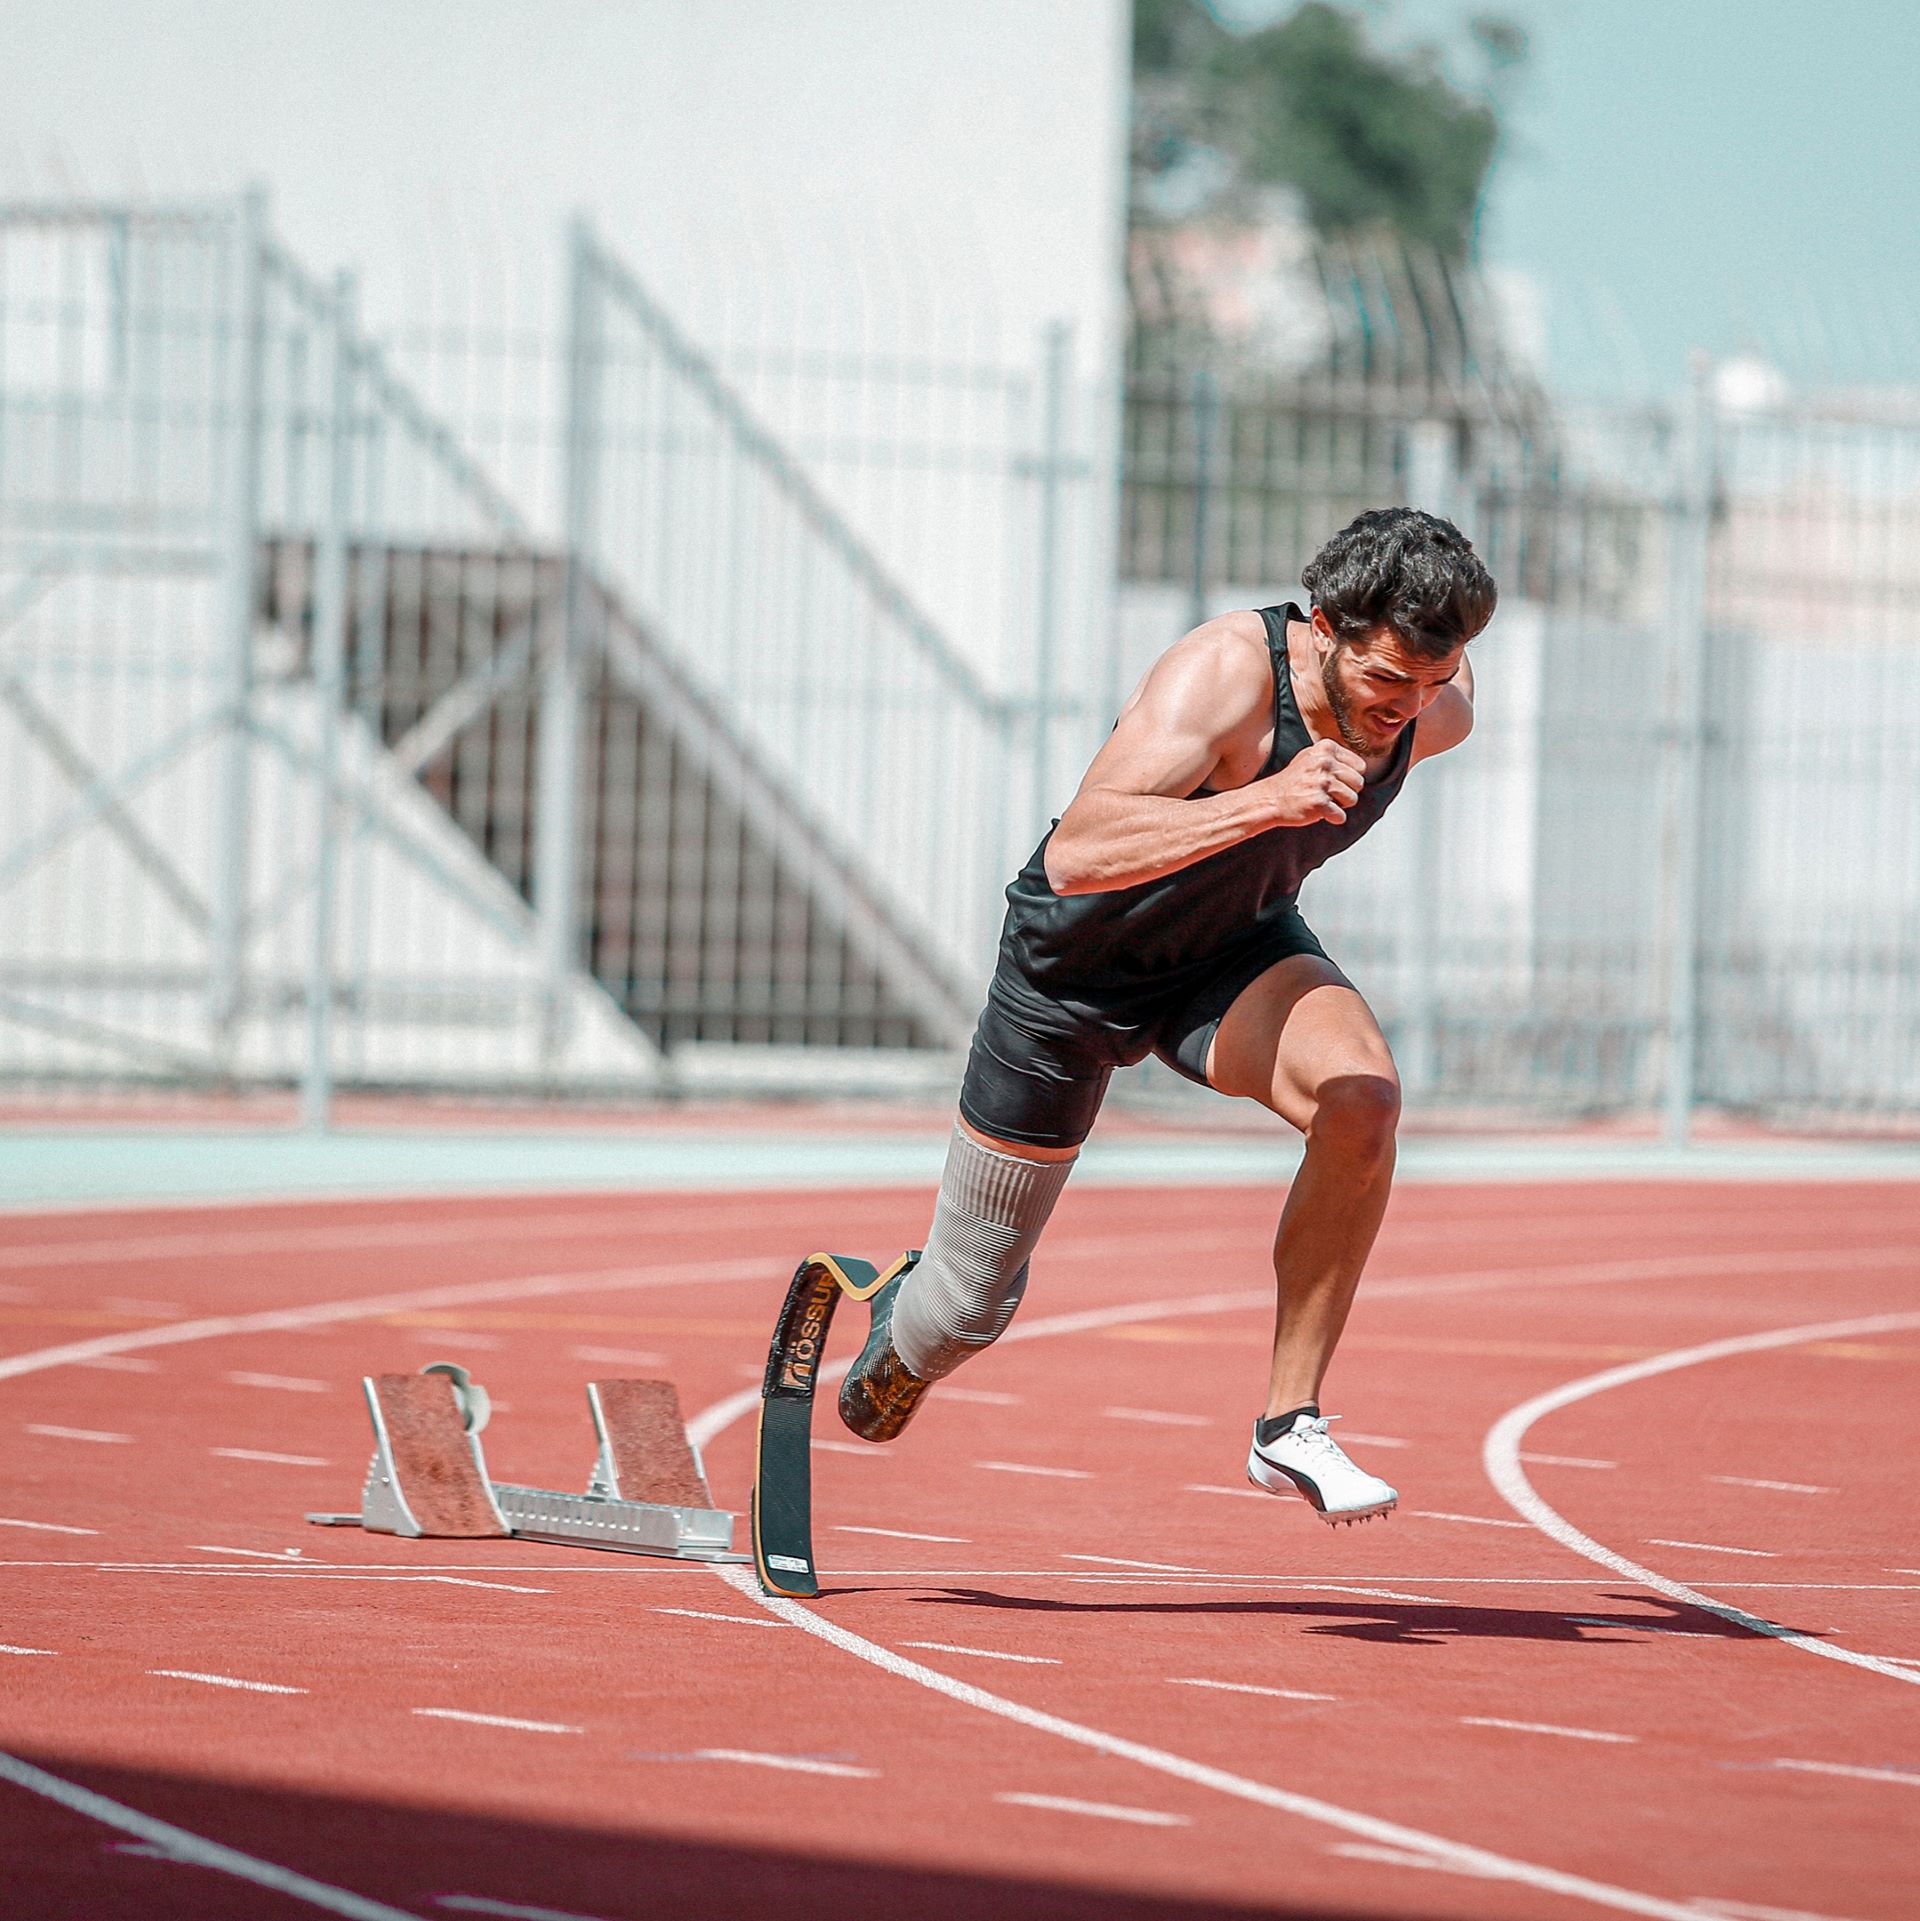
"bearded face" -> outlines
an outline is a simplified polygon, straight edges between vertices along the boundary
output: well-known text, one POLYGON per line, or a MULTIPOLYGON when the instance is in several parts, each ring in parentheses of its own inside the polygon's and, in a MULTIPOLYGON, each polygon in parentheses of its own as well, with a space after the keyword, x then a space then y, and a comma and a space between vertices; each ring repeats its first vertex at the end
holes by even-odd
POLYGON ((1388 752, 1403 729, 1425 709, 1457 672, 1463 648, 1438 661, 1411 654, 1383 627, 1368 642, 1349 644, 1334 641, 1321 656, 1321 680, 1328 711, 1344 745, 1367 759, 1388 752))

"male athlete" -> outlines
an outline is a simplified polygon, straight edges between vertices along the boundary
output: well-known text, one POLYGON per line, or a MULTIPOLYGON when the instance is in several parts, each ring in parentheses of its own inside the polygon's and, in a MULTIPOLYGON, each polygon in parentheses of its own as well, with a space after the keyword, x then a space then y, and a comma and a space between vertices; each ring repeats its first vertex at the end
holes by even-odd
POLYGON ((1323 547, 1301 574, 1312 602, 1213 618, 1170 647, 1140 683, 1065 812, 1012 885, 996 971, 973 1042, 932 1226, 921 1258, 874 1298, 871 1336, 840 1392, 840 1415, 856 1435, 879 1443, 899 1434, 928 1387, 1002 1334, 1026 1288, 1028 1262, 1116 1068, 1153 1053, 1191 1080, 1265 1105, 1305 1134, 1306 1154, 1284 1205, 1274 1250, 1279 1303, 1268 1394, 1247 1461, 1249 1480, 1280 1495, 1301 1495, 1331 1524, 1390 1512, 1398 1493, 1345 1456, 1319 1409, 1320 1388, 1389 1198, 1400 1092, 1393 1062, 1374 1015, 1301 918, 1296 898, 1306 875, 1368 831, 1398 794, 1413 764, 1460 744, 1472 725, 1472 683, 1464 649, 1494 613, 1496 586, 1468 542, 1450 523, 1410 508, 1365 513, 1323 547))

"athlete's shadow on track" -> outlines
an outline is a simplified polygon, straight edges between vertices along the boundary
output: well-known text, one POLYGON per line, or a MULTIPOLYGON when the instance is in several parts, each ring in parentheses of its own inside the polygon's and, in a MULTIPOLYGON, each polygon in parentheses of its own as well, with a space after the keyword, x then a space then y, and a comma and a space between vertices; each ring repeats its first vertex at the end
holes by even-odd
POLYGON ((1304 1623, 1308 1633, 1405 1646, 1437 1645, 1457 1640, 1506 1639, 1579 1644, 1627 1644, 1642 1636, 1745 1639, 1751 1631, 1705 1610, 1636 1595, 1609 1595, 1608 1600, 1625 1604, 1632 1612, 1516 1608, 1382 1600, 1350 1596, 1295 1600, 1138 1600, 1086 1601, 1000 1593, 981 1589, 951 1588, 917 1597, 921 1605, 1006 1611, 1100 1615, 1140 1615, 1290 1619, 1304 1623))

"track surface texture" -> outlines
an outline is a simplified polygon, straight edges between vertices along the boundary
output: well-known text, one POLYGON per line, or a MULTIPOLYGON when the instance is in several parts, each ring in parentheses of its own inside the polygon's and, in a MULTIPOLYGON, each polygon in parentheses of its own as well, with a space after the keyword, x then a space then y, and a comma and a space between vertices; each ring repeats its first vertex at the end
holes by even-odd
MULTIPOLYGON (((763 1600, 740 1573, 517 1542, 408 1541, 305 1526, 302 1511, 354 1507, 371 1442, 357 1378, 443 1358, 467 1363, 494 1394, 488 1465, 500 1480, 581 1489, 593 1456, 583 1383, 633 1373, 675 1379, 722 1504, 745 1511, 758 1370, 794 1259, 816 1245, 885 1258, 923 1228, 924 1195, 844 1192, 398 1202, 13 1216, 0 1223, 1 1818, 9 1915, 118 1921, 159 1916, 882 1917, 1549 1917, 1619 1913, 1745 1921, 1896 1921, 1920 1912, 1920 1192, 1902 1183, 1694 1184, 1415 1186, 1397 1196, 1326 1395, 1352 1453, 1402 1490, 1392 1521, 1336 1531, 1241 1478, 1269 1330, 1271 1192, 1070 1188, 1012 1336, 938 1392, 898 1444, 864 1449, 839 1430, 825 1389, 815 1421, 816 1538, 827 1590, 811 1607, 763 1600)), ((845 1362, 866 1316, 848 1306, 829 1357, 845 1362)))

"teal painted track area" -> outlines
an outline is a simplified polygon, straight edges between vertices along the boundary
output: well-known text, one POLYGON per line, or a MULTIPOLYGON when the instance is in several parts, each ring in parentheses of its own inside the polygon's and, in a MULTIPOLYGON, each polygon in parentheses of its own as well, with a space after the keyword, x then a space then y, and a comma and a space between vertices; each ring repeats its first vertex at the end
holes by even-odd
MULTIPOLYGON (((412 1195, 932 1186, 938 1179, 948 1124, 936 1111, 862 1112, 852 1117, 790 1107, 711 1113, 696 1109, 638 1121, 521 1121, 348 1125, 322 1135, 260 1125, 18 1122, 0 1129, 0 1208, 412 1195)), ((1716 1180, 1920 1179, 1920 1142, 1812 1142, 1765 1137, 1718 1139, 1676 1154, 1652 1141, 1603 1136, 1404 1136, 1401 1180, 1712 1179, 1716 1180)), ((1104 1127, 1088 1144, 1074 1184, 1263 1185, 1289 1179, 1300 1158, 1297 1140, 1282 1127, 1224 1130, 1157 1128, 1125 1123, 1104 1127)))

